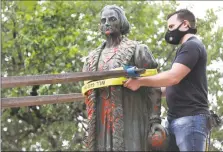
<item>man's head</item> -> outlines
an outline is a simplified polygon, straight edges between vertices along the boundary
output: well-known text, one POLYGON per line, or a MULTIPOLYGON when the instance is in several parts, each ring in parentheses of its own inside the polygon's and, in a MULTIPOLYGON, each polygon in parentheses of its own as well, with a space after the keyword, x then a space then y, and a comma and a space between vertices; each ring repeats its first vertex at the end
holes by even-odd
POLYGON ((178 25, 179 26, 183 21, 183 24, 180 29, 181 31, 185 31, 188 30, 188 27, 192 27, 190 28, 195 29, 196 22, 194 14, 190 11, 186 9, 182 9, 177 11, 173 13, 172 13, 167 16, 168 28, 170 30, 176 29, 178 25))
POLYGON ((170 14, 169 14, 167 18, 167 22, 168 30, 165 37, 166 41, 171 44, 179 44, 183 36, 189 33, 194 34, 196 34, 197 30, 196 29, 196 22, 195 17, 193 13, 186 9, 182 9, 170 14))
POLYGON ((129 31, 129 23, 127 19, 123 10, 119 7, 115 5, 108 5, 104 7, 101 12, 101 19, 100 28, 102 32, 103 33, 107 35, 113 34, 117 35, 118 34, 124 35, 128 33, 129 31))

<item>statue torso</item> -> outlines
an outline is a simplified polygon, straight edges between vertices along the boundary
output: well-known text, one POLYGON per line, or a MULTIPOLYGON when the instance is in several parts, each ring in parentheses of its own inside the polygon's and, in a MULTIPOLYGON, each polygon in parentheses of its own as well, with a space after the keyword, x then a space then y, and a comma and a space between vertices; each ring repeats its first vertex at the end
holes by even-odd
POLYGON ((132 41, 126 38, 125 37, 117 47, 109 48, 105 48, 105 46, 103 45, 99 48, 90 53, 87 60, 87 71, 105 71, 120 67, 125 65, 129 65, 133 64, 131 60, 134 54, 134 52, 136 48, 137 43, 136 41, 132 41))
MULTIPOLYGON (((109 86, 111 87, 106 87, 92 90, 87 93, 87 97, 85 102, 87 106, 88 117, 90 130, 88 134, 92 135, 88 137, 88 143, 92 143, 88 147, 92 150, 114 151, 121 150, 119 151, 132 150, 147 150, 147 131, 148 122, 151 112, 151 100, 159 100, 160 95, 152 90, 145 87, 133 92, 133 91, 121 86, 109 86), (150 96, 154 94, 154 97, 150 96)), ((106 48, 104 43, 102 46, 90 53, 85 64, 84 71, 106 71, 121 67, 125 65, 132 66, 141 66, 147 63, 149 63, 145 65, 149 65, 151 60, 149 55, 144 55, 143 52, 147 50, 139 51, 137 47, 138 43, 135 41, 131 41, 126 38, 121 41, 119 46, 112 48, 106 48), (140 63, 138 65, 135 63, 140 63)))

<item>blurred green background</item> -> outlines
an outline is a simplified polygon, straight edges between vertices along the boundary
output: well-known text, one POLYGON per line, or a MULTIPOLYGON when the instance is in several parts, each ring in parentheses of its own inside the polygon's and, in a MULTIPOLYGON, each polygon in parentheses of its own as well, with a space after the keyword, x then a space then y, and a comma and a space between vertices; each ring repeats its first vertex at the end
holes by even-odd
MULTIPOLYGON (((147 45, 153 54, 159 64, 159 72, 170 68, 172 59, 176 53, 172 51, 176 48, 170 45, 165 42, 164 37, 166 29, 166 15, 176 10, 178 4, 174 1, 164 1, 159 3, 144 1, 7 1, 3 0, 1 3, 1 33, 2 37, 1 42, 1 76, 18 76, 46 74, 52 74, 81 71, 83 64, 83 58, 92 50, 97 47, 104 41, 104 37, 100 33, 98 27, 100 20, 100 12, 103 7, 108 4, 115 4, 124 8, 127 17, 131 25, 131 30, 127 38, 139 41, 147 45)), ((86 133, 86 114, 84 102, 70 102, 72 103, 51 104, 40 106, 34 106, 18 108, 12 108, 2 109, 1 114, 1 147, 3 151, 67 151, 84 150, 85 148, 81 141, 86 133)), ((208 65, 223 58, 223 27, 218 27, 217 30, 212 30, 218 20, 215 10, 209 9, 203 18, 197 18, 197 22, 198 34, 206 46, 208 54, 208 65)), ((223 91, 220 81, 222 71, 209 69, 208 76, 210 107, 222 116, 223 114, 223 91)), ((42 85, 37 89, 38 95, 45 95, 75 93, 81 92, 82 81, 77 83, 46 85, 42 85)), ((33 86, 27 87, 5 89, 1 89, 1 98, 14 97, 29 96, 33 86)), ((222 127, 214 129, 212 133, 210 150, 220 151, 223 150, 223 132, 222 127)), ((166 114, 166 104, 164 100, 162 103, 162 117, 165 118, 166 114)))

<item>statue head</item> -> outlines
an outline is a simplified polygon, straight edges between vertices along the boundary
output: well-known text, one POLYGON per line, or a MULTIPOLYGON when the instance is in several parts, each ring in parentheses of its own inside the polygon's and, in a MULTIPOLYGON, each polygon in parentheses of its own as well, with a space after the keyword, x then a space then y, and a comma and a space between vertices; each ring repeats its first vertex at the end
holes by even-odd
POLYGON ((119 7, 115 5, 108 5, 104 7, 101 12, 101 16, 100 29, 102 32, 103 33, 107 35, 116 35, 114 34, 124 35, 128 33, 130 28, 129 23, 122 8, 119 7))

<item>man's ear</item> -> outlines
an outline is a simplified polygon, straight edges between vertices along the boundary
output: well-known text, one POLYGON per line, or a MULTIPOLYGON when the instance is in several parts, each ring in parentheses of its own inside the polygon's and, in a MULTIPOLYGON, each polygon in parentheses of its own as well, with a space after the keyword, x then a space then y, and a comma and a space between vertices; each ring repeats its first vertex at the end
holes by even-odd
POLYGON ((188 20, 184 20, 183 26, 186 27, 191 27, 191 26, 188 20))

